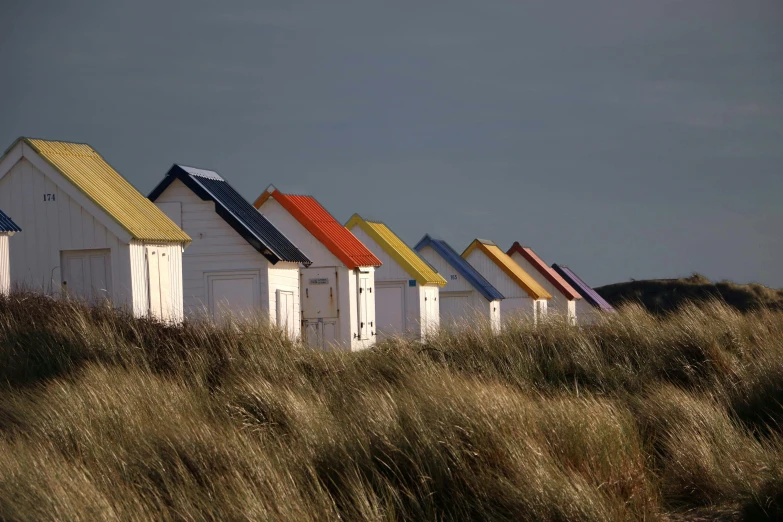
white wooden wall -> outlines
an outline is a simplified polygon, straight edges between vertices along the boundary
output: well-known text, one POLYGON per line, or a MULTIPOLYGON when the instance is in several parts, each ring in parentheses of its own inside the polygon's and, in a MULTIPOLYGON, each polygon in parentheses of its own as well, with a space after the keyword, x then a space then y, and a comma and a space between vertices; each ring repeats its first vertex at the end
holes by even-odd
POLYGON ((578 318, 578 324, 582 325, 586 325, 594 323, 600 318, 601 310, 594 307, 584 298, 576 302, 576 314, 578 318))
POLYGON ((565 318, 572 317, 574 323, 576 320, 576 306, 574 300, 569 299, 545 277, 529 262, 524 257, 515 251, 510 257, 518 264, 537 282, 553 296, 548 303, 548 315, 556 315, 565 318))
MULTIPOLYGON (((421 286, 417 283, 415 287, 409 286, 409 281, 414 278, 371 237, 360 226, 354 226, 351 231, 368 249, 380 259, 383 264, 375 270, 375 282, 392 282, 404 284, 404 305, 405 315, 404 333, 415 338, 420 338, 422 334, 423 320, 423 306, 424 293, 421 286)), ((439 287, 433 285, 436 291, 439 287)))
POLYGON ((294 308, 295 320, 292 326, 293 332, 293 337, 297 339, 301 334, 300 277, 299 265, 295 263, 281 261, 274 265, 268 262, 268 288, 269 316, 272 324, 278 324, 277 311, 277 290, 292 292, 294 297, 294 308))
MULTIPOLYGON (((338 277, 337 296, 340 313, 336 335, 340 348, 351 350, 359 350, 372 346, 375 341, 375 335, 369 340, 356 340, 353 336, 359 330, 358 308, 357 271, 349 269, 300 223, 292 216, 273 198, 269 198, 258 210, 273 224, 312 261, 311 268, 326 267, 337 267, 338 277)), ((371 302, 371 321, 375 324, 374 279, 374 269, 370 268, 370 275, 373 292, 371 302)))
MULTIPOLYGON (((463 319, 467 321, 471 319, 477 314, 490 320, 494 324, 499 324, 501 309, 501 301, 487 301, 481 293, 470 283, 466 280, 443 258, 431 246, 425 246, 418 253, 434 267, 447 281, 447 285, 439 289, 439 302, 442 306, 443 298, 451 292, 468 293, 470 309, 463 319)), ((441 324, 445 326, 443 312, 441 307, 441 324)))
MULTIPOLYGON (((179 180, 175 180, 156 200, 155 204, 170 213, 173 203, 179 203, 181 228, 194 240, 183 254, 183 298, 185 314, 190 317, 209 315, 207 276, 211 274, 230 272, 253 272, 258 274, 258 301, 260 305, 259 317, 267 318, 274 323, 276 319, 276 288, 271 283, 270 271, 274 266, 215 212, 215 202, 202 200, 179 180)), ((284 290, 291 287, 291 274, 286 275, 286 268, 280 267, 277 282, 284 290)), ((298 298, 298 268, 296 268, 294 287, 298 298)), ((285 262, 281 265, 297 266, 285 262)))
POLYGON ((0 294, 9 294, 10 288, 9 239, 9 235, 7 234, 0 233, 0 294))
POLYGON ((535 317, 535 301, 500 267, 482 251, 476 247, 467 257, 467 261, 505 297, 502 304, 504 319, 520 315, 535 317))
POLYGON ((112 300, 116 306, 132 306, 132 297, 129 246, 108 229, 94 216, 62 190, 37 167, 25 158, 21 158, 0 181, 0 207, 25 231, 15 236, 14 247, 10 252, 11 283, 47 293, 59 293, 61 289, 60 252, 64 250, 111 249, 112 300))

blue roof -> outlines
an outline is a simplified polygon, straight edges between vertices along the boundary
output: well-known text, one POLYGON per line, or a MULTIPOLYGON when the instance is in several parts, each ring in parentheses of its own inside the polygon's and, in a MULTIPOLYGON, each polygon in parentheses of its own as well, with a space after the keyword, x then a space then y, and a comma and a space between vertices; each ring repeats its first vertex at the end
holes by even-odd
POLYGON ((21 232, 21 229, 13 220, 0 210, 0 232, 21 232))
POLYGON ((449 244, 442 240, 434 238, 427 234, 419 242, 414 248, 419 253, 425 246, 430 246, 465 279, 489 301, 504 299, 504 296, 495 288, 471 265, 454 250, 449 244))
POLYGON ((554 264, 551 267, 570 284, 574 288, 579 292, 584 299, 594 307, 609 312, 615 311, 613 307, 569 268, 565 266, 554 264))
POLYGON ((309 266, 312 262, 293 243, 220 176, 215 172, 176 164, 171 167, 166 176, 150 194, 149 199, 154 202, 174 180, 178 179, 203 200, 214 202, 217 213, 252 246, 273 263, 280 261, 300 263, 309 266))

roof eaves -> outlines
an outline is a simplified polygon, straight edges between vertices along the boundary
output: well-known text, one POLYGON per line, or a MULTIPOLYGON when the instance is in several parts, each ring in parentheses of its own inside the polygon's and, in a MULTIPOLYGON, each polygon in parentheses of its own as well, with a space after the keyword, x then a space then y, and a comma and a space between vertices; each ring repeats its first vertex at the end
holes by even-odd
POLYGON ((435 284, 441 287, 445 286, 447 282, 431 265, 424 260, 412 249, 410 250, 414 254, 432 270, 436 278, 432 279, 428 278, 419 270, 415 267, 371 225, 376 224, 386 227, 393 235, 394 233, 390 228, 382 222, 366 220, 356 213, 346 223, 345 227, 350 230, 353 226, 358 226, 366 233, 390 256, 410 275, 421 285, 431 284, 435 284))
POLYGON ((508 250, 506 254, 510 256, 516 253, 523 257, 526 261, 566 297, 570 300, 578 300, 582 299, 581 295, 564 279, 553 269, 544 263, 542 259, 536 255, 531 248, 522 246, 520 243, 515 241, 513 245, 508 250))

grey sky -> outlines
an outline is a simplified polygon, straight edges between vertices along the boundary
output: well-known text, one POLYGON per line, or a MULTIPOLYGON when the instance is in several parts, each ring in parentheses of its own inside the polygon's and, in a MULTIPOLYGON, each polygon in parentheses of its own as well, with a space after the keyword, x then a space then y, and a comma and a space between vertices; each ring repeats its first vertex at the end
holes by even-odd
POLYGON ((516 240, 533 247, 546 261, 568 265, 592 284, 703 273, 709 277, 783 287, 783 204, 783 3, 778 0, 622 0, 386 2, 376 0, 116 2, 46 2, 5 0, 0 20, 0 148, 22 135, 90 143, 143 193, 149 193, 174 161, 219 171, 251 202, 270 182, 285 191, 313 194, 343 223, 354 212, 386 222, 412 245, 426 232, 438 234, 460 251, 475 237, 490 238, 505 248, 516 240))

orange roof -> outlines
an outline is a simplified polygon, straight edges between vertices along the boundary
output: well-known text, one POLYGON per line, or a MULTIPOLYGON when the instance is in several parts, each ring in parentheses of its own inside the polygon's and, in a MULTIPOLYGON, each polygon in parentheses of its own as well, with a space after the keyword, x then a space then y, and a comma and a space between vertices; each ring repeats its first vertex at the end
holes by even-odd
POLYGON ((533 252, 530 248, 521 246, 518 242, 515 242, 508 251, 507 255, 511 256, 512 254, 517 253, 530 263, 534 268, 570 300, 577 299, 581 299, 581 295, 567 282, 556 272, 551 268, 533 252))
POLYGON ((361 266, 381 266, 382 262, 346 228, 341 224, 322 206, 311 196, 284 194, 271 186, 255 201, 254 205, 257 210, 271 197, 275 200, 344 264, 351 269, 361 266))

